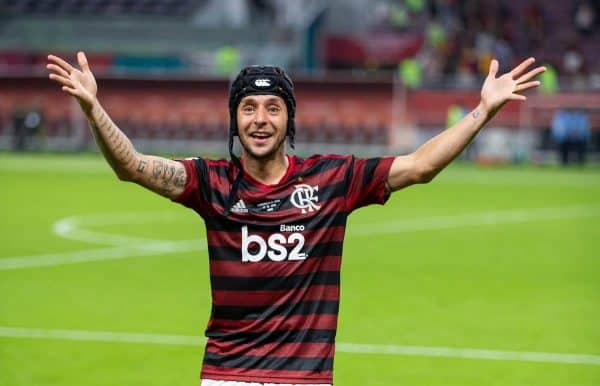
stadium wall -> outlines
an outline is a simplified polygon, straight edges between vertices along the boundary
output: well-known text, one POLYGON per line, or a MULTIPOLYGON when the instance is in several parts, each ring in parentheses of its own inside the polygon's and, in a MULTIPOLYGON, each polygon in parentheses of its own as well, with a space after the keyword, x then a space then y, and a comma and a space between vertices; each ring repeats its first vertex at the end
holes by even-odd
MULTIPOLYGON (((399 87, 390 77, 359 79, 341 76, 329 77, 296 77, 298 142, 308 146, 298 146, 310 152, 353 151, 375 154, 403 147, 408 151, 446 126, 448 107, 454 104, 469 109, 475 106, 479 99, 479 91, 435 90, 407 90, 401 87, 402 92, 395 92, 399 87), (409 143, 398 144, 394 137, 403 134, 406 127, 414 134, 409 143)), ((229 80, 220 78, 170 79, 140 78, 136 79, 102 78, 98 80, 100 101, 119 125, 142 149, 171 151, 206 150, 219 153, 223 152, 228 124, 227 96, 229 80)), ((38 108, 44 117, 43 134, 43 147, 69 150, 93 147, 89 131, 77 104, 59 90, 53 82, 41 77, 8 77, 0 80, 0 147, 10 148, 12 129, 12 116, 17 109, 38 108)), ((570 92, 553 95, 531 94, 527 103, 511 103, 492 121, 490 131, 497 128, 509 133, 531 131, 532 136, 539 136, 549 128, 554 112, 561 107, 579 107, 589 110, 592 129, 596 137, 600 131, 600 92, 570 92)), ((542 141, 528 140, 534 148, 542 141)))

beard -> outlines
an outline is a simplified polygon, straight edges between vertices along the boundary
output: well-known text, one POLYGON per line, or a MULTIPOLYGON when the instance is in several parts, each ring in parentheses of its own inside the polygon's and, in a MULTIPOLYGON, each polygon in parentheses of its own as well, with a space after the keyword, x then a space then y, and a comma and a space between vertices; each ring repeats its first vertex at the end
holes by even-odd
POLYGON ((269 160, 275 158, 275 156, 284 145, 287 136, 283 136, 281 140, 264 154, 259 154, 253 151, 250 146, 247 145, 242 139, 242 137, 238 137, 240 141, 240 143, 244 150, 246 155, 256 160, 262 161, 263 160, 269 160))

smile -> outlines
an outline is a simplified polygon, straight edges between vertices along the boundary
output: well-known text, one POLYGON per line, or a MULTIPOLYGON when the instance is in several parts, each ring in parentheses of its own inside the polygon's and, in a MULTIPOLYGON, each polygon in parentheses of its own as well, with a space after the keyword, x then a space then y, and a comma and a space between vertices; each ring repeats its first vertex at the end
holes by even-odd
POLYGON ((269 133, 260 132, 256 132, 251 134, 250 133, 250 137, 258 139, 264 139, 269 138, 273 135, 269 133))

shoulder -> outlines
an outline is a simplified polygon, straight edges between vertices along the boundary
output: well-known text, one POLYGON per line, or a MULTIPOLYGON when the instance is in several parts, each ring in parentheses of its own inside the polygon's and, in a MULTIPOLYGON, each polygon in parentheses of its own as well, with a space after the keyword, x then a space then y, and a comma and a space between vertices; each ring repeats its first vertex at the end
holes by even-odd
POLYGON ((304 159, 296 157, 296 163, 301 164, 307 167, 311 167, 316 165, 320 165, 340 166, 348 163, 352 161, 354 157, 351 155, 347 155, 327 154, 323 155, 317 154, 304 159))
POLYGON ((196 175, 199 180, 204 181, 207 179, 222 177, 227 179, 233 170, 232 168, 233 164, 230 160, 222 159, 213 159, 201 157, 189 157, 191 158, 175 159, 184 165, 188 175, 196 175))
POLYGON ((175 160, 180 162, 184 164, 188 164, 193 165, 197 168, 197 167, 208 168, 229 168, 232 164, 231 160, 223 159, 213 159, 202 157, 188 157, 190 158, 176 159, 175 160))

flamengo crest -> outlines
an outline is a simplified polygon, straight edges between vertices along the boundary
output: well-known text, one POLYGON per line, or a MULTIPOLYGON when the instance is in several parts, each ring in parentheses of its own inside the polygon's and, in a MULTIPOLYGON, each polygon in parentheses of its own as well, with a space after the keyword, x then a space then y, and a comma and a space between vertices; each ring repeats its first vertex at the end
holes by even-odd
POLYGON ((317 205, 318 199, 318 186, 310 186, 306 184, 301 184, 299 185, 295 185, 295 189, 290 198, 292 204, 296 207, 300 209, 302 214, 306 214, 307 212, 311 212, 316 211, 320 209, 320 205, 317 205))

